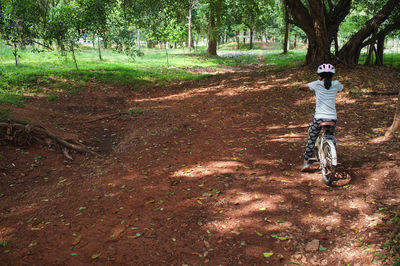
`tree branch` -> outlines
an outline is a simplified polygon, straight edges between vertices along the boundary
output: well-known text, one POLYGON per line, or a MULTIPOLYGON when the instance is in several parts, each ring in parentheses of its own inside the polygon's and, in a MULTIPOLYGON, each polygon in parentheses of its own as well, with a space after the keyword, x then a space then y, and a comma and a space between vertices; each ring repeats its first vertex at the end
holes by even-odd
MULTIPOLYGON (((397 22, 390 24, 388 24, 385 28, 378 32, 377 37, 376 39, 383 38, 387 35, 393 31, 397 29, 400 29, 400 21, 397 21, 397 22)), ((361 44, 361 47, 364 47, 371 44, 374 40, 372 37, 361 44)))
POLYGON ((308 10, 300 0, 285 0, 285 4, 288 8, 288 12, 290 12, 292 19, 293 17, 292 23, 302 29, 308 35, 313 35, 314 33, 313 28, 313 24, 312 22, 313 20, 308 10))
POLYGON ((30 42, 33 43, 40 45, 52 51, 53 51, 55 50, 51 47, 45 44, 43 44, 39 42, 32 39, 31 38, 30 42))
POLYGON ((374 29, 380 26, 387 18, 393 10, 397 4, 399 4, 400 0, 389 0, 375 16, 366 22, 363 26, 358 32, 354 34, 342 49, 342 50, 349 45, 354 45, 354 41, 360 44, 372 33, 374 29))

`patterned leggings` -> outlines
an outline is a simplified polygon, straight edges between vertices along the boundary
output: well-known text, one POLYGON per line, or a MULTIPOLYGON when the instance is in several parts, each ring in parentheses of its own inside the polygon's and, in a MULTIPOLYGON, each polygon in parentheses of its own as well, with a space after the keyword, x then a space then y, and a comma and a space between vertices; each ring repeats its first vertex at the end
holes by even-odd
POLYGON ((310 125, 309 130, 309 134, 308 138, 304 155, 304 159, 307 161, 309 160, 313 153, 314 148, 316 140, 321 130, 321 128, 317 126, 322 122, 326 122, 330 121, 335 123, 335 126, 331 126, 326 129, 325 134, 325 135, 329 135, 334 136, 335 130, 335 128, 337 120, 321 119, 316 119, 314 118, 312 123, 310 125))

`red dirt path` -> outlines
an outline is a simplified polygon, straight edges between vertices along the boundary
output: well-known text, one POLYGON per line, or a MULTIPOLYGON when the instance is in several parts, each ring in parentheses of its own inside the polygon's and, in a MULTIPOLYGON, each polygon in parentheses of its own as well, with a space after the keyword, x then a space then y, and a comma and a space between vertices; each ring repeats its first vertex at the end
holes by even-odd
POLYGON ((371 265, 390 265, 390 260, 382 261, 388 254, 381 245, 390 237, 394 226, 388 219, 388 213, 398 211, 400 190, 399 138, 377 144, 370 140, 380 135, 393 118, 396 96, 372 96, 364 93, 371 91, 393 91, 400 82, 400 73, 375 68, 341 69, 337 77, 349 90, 338 97, 338 127, 337 131, 340 169, 345 179, 333 187, 325 187, 315 165, 311 173, 299 173, 307 128, 314 106, 313 95, 296 90, 299 83, 316 79, 312 69, 298 68, 279 70, 261 69, 253 71, 221 74, 202 80, 149 88, 139 91, 118 87, 99 90, 97 84, 90 84, 75 95, 61 95, 57 101, 49 102, 42 98, 31 98, 23 108, 13 108, 15 119, 23 118, 43 126, 61 137, 79 140, 98 151, 99 157, 71 153, 75 160, 69 161, 59 152, 35 145, 30 147, 1 146, 0 181, 0 260, 2 265, 28 264, 39 265, 68 264, 73 265, 96 264, 165 265, 282 265, 292 263, 304 265, 371 265), (135 108, 144 112, 101 119, 105 115, 129 109, 135 108))

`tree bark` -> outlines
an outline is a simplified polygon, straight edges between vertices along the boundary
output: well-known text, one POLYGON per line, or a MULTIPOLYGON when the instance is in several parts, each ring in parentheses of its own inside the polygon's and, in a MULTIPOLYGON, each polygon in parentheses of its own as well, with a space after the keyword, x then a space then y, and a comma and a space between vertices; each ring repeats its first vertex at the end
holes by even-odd
POLYGON ((358 64, 359 58, 363 43, 372 33, 378 29, 380 25, 384 22, 396 6, 400 1, 400 0, 389 0, 375 16, 366 22, 360 30, 350 38, 350 39, 342 48, 339 52, 338 56, 344 63, 349 64, 358 64))
POLYGON ((16 41, 14 44, 14 48, 13 53, 15 60, 15 65, 18 66, 18 49, 16 41))
POLYGON ((289 38, 290 24, 287 20, 285 23, 286 24, 285 28, 285 32, 283 48, 283 52, 284 54, 287 53, 290 48, 289 38))
POLYGON ((320 46, 321 40, 318 41, 316 38, 311 40, 309 36, 308 41, 308 46, 306 58, 306 64, 309 65, 320 64, 325 62, 330 62, 333 60, 331 55, 330 52, 326 52, 326 47, 320 46))
POLYGON ((375 50, 376 36, 376 32, 377 28, 373 33, 372 36, 372 40, 370 46, 368 50, 368 55, 365 62, 365 65, 370 66, 372 63, 372 57, 375 50))
POLYGON ((210 25, 208 35, 208 50, 207 50, 210 55, 217 55, 217 35, 215 19, 215 12, 214 8, 212 4, 212 0, 210 2, 209 18, 210 20, 210 25))
POLYGON ((284 9, 285 13, 285 31, 284 40, 283 49, 283 53, 286 54, 290 48, 289 40, 289 36, 290 26, 289 19, 288 8, 286 4, 284 9))
POLYGON ((253 48, 253 42, 254 30, 252 29, 250 29, 250 44, 248 45, 250 45, 249 49, 252 50, 253 48))
POLYGON ((376 55, 375 65, 383 66, 384 62, 383 56, 384 54, 384 47, 385 37, 387 36, 379 36, 377 40, 377 44, 376 55))
POLYGON ((188 20, 188 43, 187 45, 189 49, 189 52, 191 52, 192 44, 192 5, 190 5, 189 9, 188 18, 187 16, 188 20))
POLYGON ((100 61, 102 61, 101 46, 101 44, 99 36, 98 37, 98 53, 100 61))
POLYGON ((72 54, 76 70, 79 71, 79 70, 75 54, 75 51, 74 44, 71 44, 71 46, 72 54))

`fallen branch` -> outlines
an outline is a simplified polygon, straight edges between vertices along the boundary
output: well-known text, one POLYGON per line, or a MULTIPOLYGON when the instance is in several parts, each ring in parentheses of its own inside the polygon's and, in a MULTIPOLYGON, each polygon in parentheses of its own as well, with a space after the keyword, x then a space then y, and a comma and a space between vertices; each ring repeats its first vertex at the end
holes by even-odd
POLYGON ((35 142, 44 145, 57 148, 57 149, 61 150, 66 157, 71 160, 72 158, 68 153, 68 149, 74 150, 83 153, 87 153, 97 155, 97 153, 82 145, 78 143, 74 143, 73 141, 63 139, 49 132, 41 126, 23 122, 19 121, 0 121, 0 139, 3 141, 10 142, 14 143, 18 145, 30 145, 35 142))

